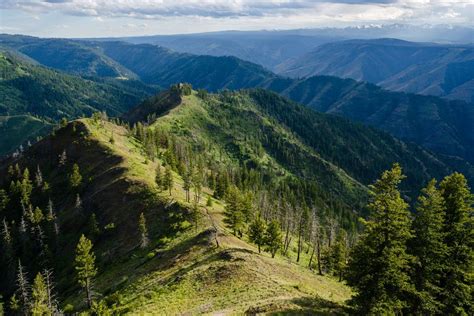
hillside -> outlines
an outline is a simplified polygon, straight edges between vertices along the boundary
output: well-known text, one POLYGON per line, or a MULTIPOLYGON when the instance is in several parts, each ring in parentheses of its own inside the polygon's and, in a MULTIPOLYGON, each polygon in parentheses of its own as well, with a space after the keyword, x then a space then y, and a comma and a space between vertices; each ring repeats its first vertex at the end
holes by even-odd
POLYGON ((13 152, 18 149, 19 145, 28 143, 28 141, 34 142, 36 138, 47 135, 50 131, 52 127, 51 123, 29 115, 15 115, 13 116, 0 116, 0 134, 2 135, 0 138, 0 157, 9 153, 13 152))
MULTIPOLYGON (((241 164, 252 166, 264 166, 269 170, 273 169, 278 174, 292 174, 309 179, 314 178, 325 187, 339 190, 336 194, 340 200, 351 194, 345 187, 352 182, 351 178, 365 185, 373 181, 382 170, 396 161, 402 162, 409 178, 406 190, 410 185, 413 190, 431 177, 440 177, 451 169, 443 160, 415 145, 403 143, 387 134, 335 116, 320 114, 265 90, 257 89, 233 93, 209 94, 200 97, 194 95, 187 97, 178 104, 169 100, 173 91, 165 92, 135 108, 131 113, 135 122, 141 117, 132 115, 139 109, 148 109, 141 113, 142 122, 158 116, 157 123, 160 128, 181 136, 183 142, 190 142, 195 148, 206 148, 212 152, 227 152, 229 159, 237 160, 241 164)), ((360 196, 358 192, 354 190, 355 196, 360 196)), ((472 171, 467 164, 468 173, 472 171)))
POLYGON ((135 125, 118 125, 100 114, 71 122, 25 150, 20 156, 7 158, 0 163, 0 215, 10 237, 2 240, 1 270, 7 272, 0 282, 0 292, 9 300, 16 289, 15 275, 20 263, 30 283, 36 273, 46 268, 52 270, 59 307, 66 313, 85 311, 84 293, 74 276, 74 250, 82 233, 92 241, 98 272, 93 278, 93 310, 115 314, 145 314, 159 312, 165 314, 241 314, 245 313, 344 314, 352 311, 345 303, 354 293, 334 276, 335 271, 325 259, 337 234, 344 233, 349 244, 358 236, 357 216, 365 213, 367 186, 392 162, 399 161, 408 177, 403 188, 404 195, 410 197, 432 177, 441 177, 453 170, 433 155, 417 146, 403 143, 382 132, 336 117, 318 113, 265 90, 248 90, 215 94, 191 90, 189 85, 181 84, 144 102, 128 114, 135 125), (263 217, 265 226, 277 225, 279 245, 272 255, 266 245, 260 253, 249 233, 249 224, 259 216, 263 217), (230 221, 238 211, 241 217, 238 228, 230 221))
POLYGON ((379 85, 388 90, 437 96, 474 102, 474 96, 473 92, 474 82, 474 47, 470 45, 463 46, 457 45, 443 45, 428 43, 416 43, 390 39, 378 39, 376 40, 352 40, 325 44, 320 46, 310 53, 278 65, 275 71, 280 75, 298 78, 320 75, 327 75, 354 79, 358 81, 365 81, 379 85))
POLYGON ((102 54, 93 47, 87 47, 76 41, 64 39, 47 39, 45 40, 33 37, 23 36, 0 35, 0 45, 14 49, 36 61, 43 65, 73 74, 80 75, 103 77, 120 78, 137 79, 136 75, 113 60, 102 54))
MULTIPOLYGON (((231 57, 198 56, 178 53, 150 44, 135 45, 122 42, 95 42, 81 41, 81 45, 113 60, 139 76, 143 81, 165 87, 178 82, 190 82, 194 87, 217 91, 224 89, 235 89, 261 87, 272 90, 319 111, 340 115, 386 131, 403 140, 416 143, 444 155, 460 157, 470 162, 474 162, 474 129, 474 108, 472 104, 459 101, 449 101, 433 97, 391 92, 376 87, 370 84, 332 77, 318 76, 305 79, 290 79, 279 77, 260 66, 231 57)), ((54 52, 60 61, 63 57, 60 50, 54 52)), ((467 68, 459 66, 457 72, 467 68)), ((43 49, 48 50, 48 45, 44 44, 43 49)))
MULTIPOLYGON (((222 222, 223 201, 213 199, 213 206, 205 206, 206 197, 211 193, 207 187, 203 191, 198 216, 193 216, 191 204, 185 201, 182 178, 173 172, 175 183, 170 196, 167 191, 158 191, 154 182, 154 171, 158 162, 165 163, 160 159, 153 162, 143 155, 144 147, 123 127, 101 120, 84 119, 72 123, 30 148, 21 159, 3 162, 0 171, 3 189, 10 179, 18 176, 7 172, 8 166, 14 164, 34 170, 38 166, 42 169, 43 180, 48 182, 50 188, 45 192, 35 185, 30 201, 47 215, 48 194, 53 202, 53 216, 34 222, 27 218, 27 225, 33 229, 26 232, 26 244, 14 251, 15 259, 20 258, 30 278, 44 267, 53 268, 60 307, 68 312, 84 310, 83 295, 71 277, 74 247, 82 232, 93 240, 99 273, 94 281, 95 299, 100 300, 114 313, 145 313, 155 311, 168 314, 183 313, 226 313, 296 311, 342 313, 344 301, 350 297, 351 291, 344 285, 327 276, 317 276, 306 268, 308 257, 299 266, 292 261, 293 250, 285 257, 270 258, 269 254, 258 254, 255 247, 232 235, 222 222), (139 249, 140 239, 137 224, 140 211, 147 219, 150 244, 144 249, 139 249), (69 187, 66 175, 75 163, 79 165, 83 179, 83 185, 76 189, 69 187), (59 167, 57 158, 63 151, 67 151, 67 162, 59 167), (43 244, 38 244, 36 232, 41 229, 45 232, 43 244), (90 229, 92 214, 96 216, 97 231, 90 229), (36 249, 40 255, 31 260, 31 249, 36 249), (50 226, 54 224, 58 225, 58 235, 50 226), (77 195, 82 201, 77 207, 77 195), (109 142, 112 134, 115 142, 109 142), (45 244, 49 251, 43 252, 45 244)), ((8 214, 3 213, 12 230, 14 240, 25 237, 16 223, 20 223, 21 212, 13 195, 8 214)), ((9 298, 12 286, 7 276, 0 283, 2 292, 9 298)), ((18 262, 11 258, 2 268, 10 277, 12 272, 8 262, 18 262)))
POLYGON ((4 132, 1 137, 0 156, 16 148, 27 140, 33 140, 38 135, 39 123, 48 131, 47 127, 62 118, 75 118, 90 114, 97 111, 104 111, 111 115, 117 116, 141 101, 155 90, 139 82, 125 80, 121 81, 102 79, 87 79, 62 73, 40 66, 31 64, 7 52, 0 52, 0 116, 3 121, 10 120, 10 117, 15 116, 15 121, 20 125, 3 123, 2 128, 4 132), (32 115, 41 119, 31 119, 32 115), (20 123, 20 117, 25 119, 20 123))

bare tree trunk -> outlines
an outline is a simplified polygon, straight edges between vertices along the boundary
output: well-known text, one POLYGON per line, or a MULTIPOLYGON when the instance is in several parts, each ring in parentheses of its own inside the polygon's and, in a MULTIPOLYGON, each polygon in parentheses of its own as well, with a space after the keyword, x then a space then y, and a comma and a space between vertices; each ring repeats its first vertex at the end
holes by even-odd
POLYGON ((310 258, 308 266, 310 270, 312 270, 311 265, 312 267, 312 262, 315 251, 315 248, 317 247, 313 246, 312 248, 312 252, 310 258))
POLYGON ((322 271, 321 262, 321 242, 319 237, 317 240, 317 252, 318 268, 318 273, 319 275, 323 275, 322 271))
POLYGON ((90 281, 88 278, 86 281, 86 287, 87 303, 89 308, 93 307, 92 306, 92 298, 90 285, 90 281))

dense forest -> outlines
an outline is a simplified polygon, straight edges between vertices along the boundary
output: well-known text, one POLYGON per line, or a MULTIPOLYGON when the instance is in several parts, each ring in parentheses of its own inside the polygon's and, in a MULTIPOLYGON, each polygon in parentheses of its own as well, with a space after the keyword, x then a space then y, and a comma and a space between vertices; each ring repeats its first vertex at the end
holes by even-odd
POLYGON ((18 154, 3 161, 0 166, 0 214, 2 221, 2 247, 1 270, 5 272, 0 285, 2 308, 7 314, 48 315, 80 312, 96 315, 104 315, 163 310, 171 314, 181 313, 181 308, 205 308, 204 300, 215 304, 204 309, 189 309, 190 313, 201 313, 233 307, 238 312, 278 311, 298 307, 298 311, 365 314, 468 315, 473 313, 472 278, 474 236, 473 197, 466 178, 419 147, 401 142, 384 133, 339 118, 316 113, 270 92, 257 90, 211 94, 203 90, 195 91, 187 84, 179 84, 140 105, 121 118, 109 118, 104 112, 94 112, 90 118, 61 123, 52 134, 18 154), (278 294, 298 298, 279 307, 252 306, 262 294, 271 297, 278 294), (325 297, 321 285, 335 290, 334 297, 325 297), (295 279, 308 278, 288 288, 288 275, 295 279), (214 297, 220 292, 221 302, 214 297))

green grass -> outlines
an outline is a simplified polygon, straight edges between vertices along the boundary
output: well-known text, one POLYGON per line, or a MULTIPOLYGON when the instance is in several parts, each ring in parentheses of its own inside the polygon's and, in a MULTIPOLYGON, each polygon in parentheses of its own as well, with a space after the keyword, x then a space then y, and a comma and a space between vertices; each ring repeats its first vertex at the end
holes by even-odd
MULTIPOLYGON (((343 304, 351 295, 350 288, 330 277, 318 276, 306 268, 308 260, 307 255, 303 254, 300 264, 294 263, 294 255, 291 250, 289 257, 276 256, 273 260, 268 253, 258 254, 254 246, 232 235, 225 227, 222 221, 223 203, 215 199, 212 207, 206 209, 204 205, 208 194, 213 193, 205 189, 200 205, 201 211, 198 228, 191 226, 171 239, 154 239, 148 250, 135 250, 128 258, 109 266, 97 278, 98 290, 108 295, 120 298, 115 310, 118 313, 126 313, 139 315, 157 313, 169 315, 186 313, 193 314, 241 314, 247 311, 258 310, 266 313, 279 312, 344 312, 343 304), (217 227, 217 238, 221 247, 216 247, 212 226, 217 227)), ((115 155, 123 158, 120 164, 125 170, 124 176, 154 189, 154 172, 157 161, 153 162, 144 158, 143 150, 138 142, 128 136, 125 129, 108 122, 95 124, 90 120, 83 120, 87 125, 91 133, 90 137, 98 141, 115 155), (114 144, 109 142, 112 132, 114 136, 114 144)), ((155 192, 160 199, 166 200, 171 199, 176 202, 179 208, 189 208, 191 205, 185 201, 185 194, 180 176, 174 173, 175 183, 171 197, 165 192, 155 192)), ((186 106, 173 110, 180 111, 181 118, 196 112, 189 109, 196 104, 185 103, 186 106)), ((199 119, 206 120, 206 113, 201 111, 202 118, 194 117, 195 121, 199 119)), ((177 124, 175 118, 162 124, 177 124)), ((70 301, 79 304, 78 300, 74 299, 70 301)))
MULTIPOLYGON (((141 315, 157 313, 169 315, 186 313, 191 314, 221 313, 233 315, 255 310, 267 313, 280 312, 319 312, 344 313, 343 304, 351 295, 351 290, 343 284, 330 277, 320 276, 306 268, 307 259, 304 255, 300 264, 296 264, 293 259, 278 255, 273 260, 268 253, 258 254, 256 248, 244 239, 239 239, 232 235, 222 222, 224 204, 220 201, 215 199, 212 207, 205 208, 206 197, 213 192, 205 188, 200 204, 200 215, 197 229, 183 218, 180 222, 183 227, 177 234, 167 237, 160 234, 151 234, 151 246, 147 249, 135 249, 127 256, 109 265, 98 274, 95 290, 105 295, 105 300, 115 307, 115 313, 125 313, 141 315), (213 228, 217 227, 217 238, 221 247, 216 247, 213 228)), ((153 162, 144 158, 142 146, 128 135, 124 128, 108 122, 93 123, 92 120, 80 120, 88 127, 90 141, 97 141, 112 155, 121 156, 119 167, 124 169, 123 177, 129 180, 149 188, 155 197, 163 203, 173 200, 177 208, 167 212, 175 212, 179 209, 188 210, 191 205, 185 201, 185 192, 182 187, 182 179, 175 173, 175 184, 171 197, 165 192, 157 192, 154 182, 154 172, 157 161, 153 162), (109 141, 112 134, 114 139, 113 144, 109 141)), ((66 300, 77 308, 83 305, 81 293, 75 293, 66 300)), ((153 219, 148 218, 151 232, 155 231, 153 219)))

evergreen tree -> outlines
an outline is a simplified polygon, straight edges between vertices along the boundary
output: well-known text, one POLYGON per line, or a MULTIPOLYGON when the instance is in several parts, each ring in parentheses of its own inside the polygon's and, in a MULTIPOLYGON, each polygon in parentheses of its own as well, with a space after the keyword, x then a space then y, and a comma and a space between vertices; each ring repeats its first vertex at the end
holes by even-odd
POLYGON ((347 239, 345 231, 341 229, 336 237, 336 241, 332 249, 331 253, 333 268, 336 274, 339 278, 339 281, 343 281, 342 280, 343 273, 346 267, 347 257, 347 246, 346 239, 347 239))
POLYGON ((183 178, 183 189, 185 190, 186 196, 186 201, 189 202, 190 200, 190 191, 192 183, 192 176, 190 171, 188 170, 187 169, 184 173, 183 178))
POLYGON ((467 181, 463 175, 459 173, 454 173, 446 177, 440 184, 440 189, 445 205, 445 217, 444 221, 445 235, 445 243, 448 248, 448 253, 445 261, 444 274, 441 283, 443 290, 441 297, 441 301, 444 305, 442 312, 446 315, 474 315, 474 292, 473 288, 474 278, 473 272, 474 262, 474 234, 473 197, 467 184, 467 181))
POLYGON ((255 218, 253 222, 251 224, 249 228, 249 237, 251 242, 255 243, 258 247, 258 252, 260 253, 261 251, 261 247, 264 246, 265 242, 265 233, 266 229, 264 221, 261 218, 260 214, 258 214, 255 218))
POLYGON ((280 224, 275 220, 274 220, 270 222, 270 223, 267 227, 267 229, 265 235, 265 246, 266 244, 268 250, 271 254, 272 258, 274 258, 278 250, 281 249, 282 245, 282 235, 280 227, 280 224))
POLYGON ((4 189, 0 189, 0 212, 1 212, 6 209, 7 206, 9 202, 9 198, 7 193, 4 189))
POLYGON ((242 231, 244 223, 244 217, 242 211, 241 199, 240 192, 237 187, 234 186, 229 188, 228 192, 226 194, 226 206, 224 212, 224 223, 232 230, 234 235, 242 236, 242 231))
POLYGON ((96 274, 97 274, 97 270, 95 266, 95 255, 92 251, 92 242, 83 235, 82 234, 76 248, 75 267, 77 275, 78 282, 81 287, 86 291, 86 298, 89 309, 92 305, 92 281, 96 274))
POLYGON ((35 224, 39 225, 44 218, 44 216, 42 210, 38 207, 36 207, 33 213, 33 218, 32 223, 35 224))
POLYGON ((72 173, 69 178, 71 187, 74 188, 78 188, 81 184, 82 180, 82 176, 80 172, 79 168, 80 167, 76 164, 73 165, 72 173))
POLYGON ((146 224, 146 220, 143 211, 140 215, 138 224, 141 237, 140 247, 142 248, 146 248, 148 246, 149 242, 148 233, 146 224))
POLYGON ((39 166, 38 164, 37 169, 35 176, 36 187, 41 187, 43 184, 43 178, 42 173, 39 166))
POLYGON ((25 168, 24 172, 23 173, 23 177, 20 185, 21 199, 21 203, 24 205, 28 205, 30 202, 30 198, 32 191, 33 187, 32 183, 30 179, 30 174, 28 168, 25 168))
POLYGON ((407 204, 401 197, 398 187, 404 177, 400 166, 396 163, 392 169, 384 172, 379 180, 370 186, 371 199, 369 204, 370 216, 368 220, 364 222, 365 230, 358 243, 353 249, 347 275, 348 284, 354 287, 357 293, 352 300, 363 314, 399 314, 407 305, 407 297, 411 294, 412 290, 408 273, 411 257, 406 252, 406 242, 412 237, 410 217, 407 204))
POLYGON ((164 184, 163 187, 164 189, 169 191, 169 195, 171 196, 174 182, 172 173, 171 169, 172 168, 168 165, 165 170, 165 172, 163 184, 164 184))
POLYGON ((440 192, 436 187, 436 181, 432 180, 422 191, 417 201, 415 217, 413 223, 413 228, 415 235, 410 244, 410 252, 414 255, 415 259, 412 279, 414 280, 416 291, 415 299, 412 305, 411 312, 415 314, 440 314, 441 310, 440 298, 441 286, 440 282, 443 272, 447 254, 447 248, 444 242, 445 235, 443 231, 444 219, 444 202, 440 192))
POLYGON ((300 254, 303 246, 303 239, 308 227, 308 223, 309 215, 308 209, 305 207, 303 207, 300 217, 298 228, 298 235, 297 254, 297 258, 296 262, 299 262, 300 258, 300 254))
POLYGON ((65 166, 67 162, 67 155, 66 150, 62 150, 64 151, 59 155, 59 162, 58 162, 60 167, 65 166))
POLYGON ((91 239, 95 239, 100 234, 100 230, 96 215, 95 213, 92 213, 89 220, 88 227, 88 232, 91 239))
POLYGON ((161 168, 160 164, 158 162, 158 165, 156 169, 155 176, 155 182, 159 190, 161 191, 163 186, 163 179, 162 175, 161 168))
POLYGON ((31 314, 35 316, 52 315, 52 311, 49 309, 48 302, 48 294, 46 285, 43 276, 39 272, 35 277, 32 289, 32 299, 31 314))

